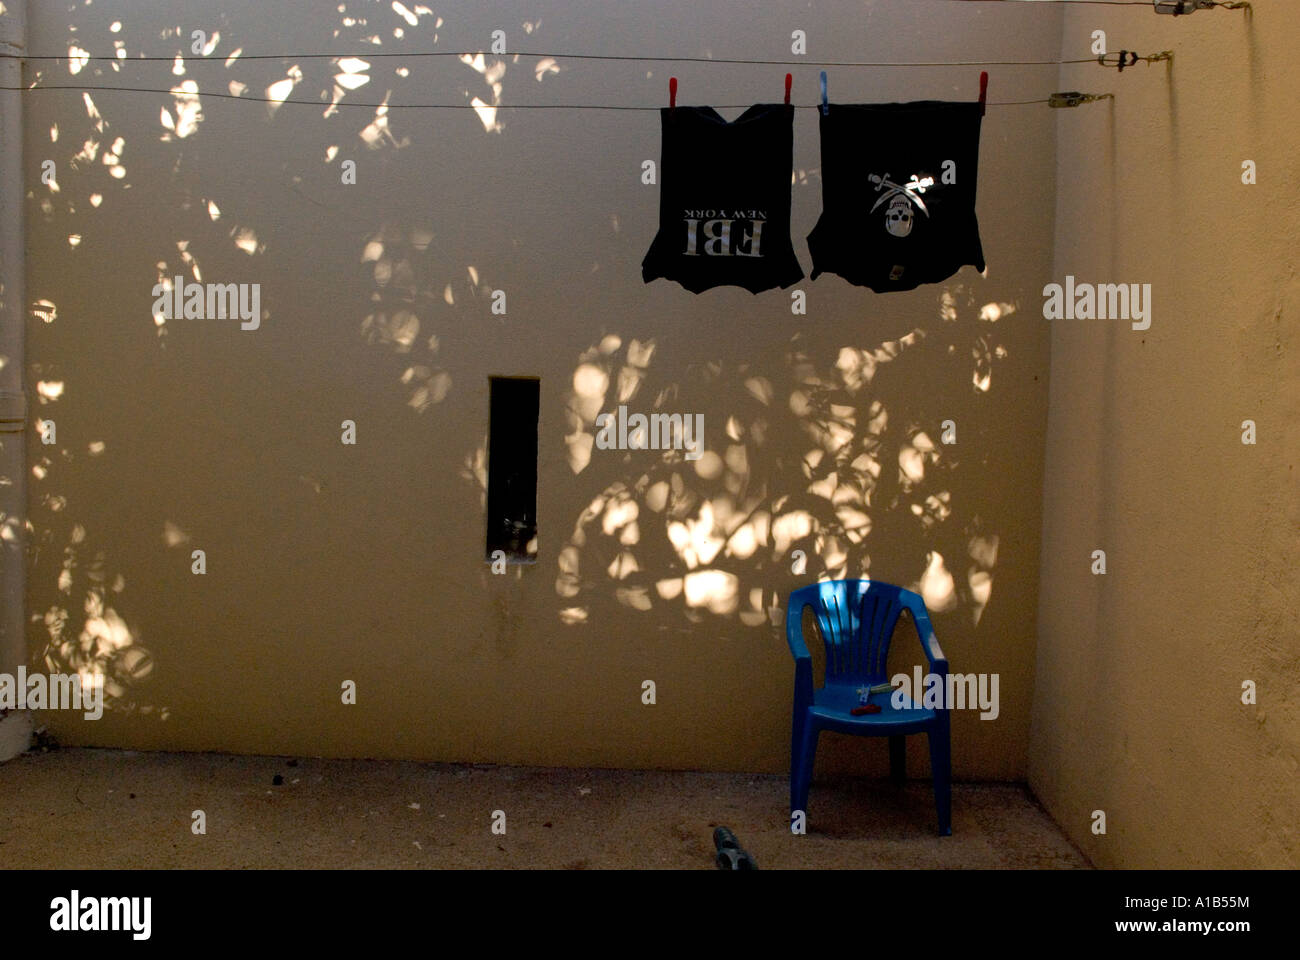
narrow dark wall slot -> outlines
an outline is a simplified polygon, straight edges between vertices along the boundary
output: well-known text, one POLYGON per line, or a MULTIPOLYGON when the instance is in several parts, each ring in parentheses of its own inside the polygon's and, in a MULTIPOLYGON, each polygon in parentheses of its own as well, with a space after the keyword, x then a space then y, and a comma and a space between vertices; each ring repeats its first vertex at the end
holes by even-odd
POLYGON ((492 561, 495 551, 503 551, 508 560, 517 562, 535 559, 537 549, 536 497, 540 379, 525 377, 489 377, 490 397, 487 472, 487 559, 492 561))

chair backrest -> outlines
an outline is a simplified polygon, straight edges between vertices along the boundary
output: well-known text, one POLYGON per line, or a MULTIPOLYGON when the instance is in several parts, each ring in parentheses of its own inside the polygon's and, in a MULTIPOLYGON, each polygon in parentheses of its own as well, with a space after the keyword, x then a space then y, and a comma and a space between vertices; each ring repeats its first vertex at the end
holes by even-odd
POLYGON ((899 617, 905 607, 923 602, 919 596, 898 586, 876 581, 854 579, 820 582, 791 592, 789 609, 802 617, 804 606, 812 606, 824 642, 826 682, 848 682, 875 684, 884 682, 890 641, 899 617))

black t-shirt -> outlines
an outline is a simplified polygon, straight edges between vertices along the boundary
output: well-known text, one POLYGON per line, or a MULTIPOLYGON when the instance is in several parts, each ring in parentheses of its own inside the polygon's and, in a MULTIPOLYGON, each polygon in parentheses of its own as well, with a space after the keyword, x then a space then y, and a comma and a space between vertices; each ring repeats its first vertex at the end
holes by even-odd
POLYGON ((794 108, 787 104, 756 104, 730 124, 711 107, 679 107, 661 109, 662 134, 660 228, 642 264, 643 279, 670 278, 696 294, 718 285, 739 285, 754 293, 795 283, 805 275, 794 254, 790 236, 790 215, 794 108))
POLYGON ((907 103, 847 105, 831 103, 820 119, 824 211, 807 240, 813 259, 812 280, 824 272, 834 272, 850 282, 881 292, 911 290, 922 284, 942 281, 968 263, 983 272, 985 265, 975 211, 981 113, 978 102, 919 101, 907 103))

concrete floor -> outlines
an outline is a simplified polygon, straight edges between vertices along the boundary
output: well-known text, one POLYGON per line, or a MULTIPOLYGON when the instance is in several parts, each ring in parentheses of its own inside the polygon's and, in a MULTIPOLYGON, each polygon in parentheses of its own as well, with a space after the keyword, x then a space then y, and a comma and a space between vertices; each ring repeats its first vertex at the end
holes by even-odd
POLYGON ((156 753, 84 749, 28 753, 0 767, 0 864, 5 868, 678 868, 713 869, 712 826, 730 826, 762 868, 1083 868, 1089 865, 1021 785, 963 784, 953 788, 953 836, 937 837, 930 783, 916 780, 899 789, 876 779, 813 783, 808 835, 789 833, 785 777, 711 773, 558 769, 156 753), (506 814, 506 835, 490 832, 495 809, 506 814), (206 814, 206 835, 190 830, 195 809, 206 814))

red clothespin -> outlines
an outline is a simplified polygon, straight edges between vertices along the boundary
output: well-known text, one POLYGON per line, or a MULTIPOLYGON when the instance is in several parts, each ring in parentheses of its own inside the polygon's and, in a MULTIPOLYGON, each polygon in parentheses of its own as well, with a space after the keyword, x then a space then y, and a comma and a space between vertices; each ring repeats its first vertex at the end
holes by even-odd
POLYGON ((675 108, 677 89, 677 77, 670 77, 669 83, 670 103, 670 110, 675 108))
POLYGON ((784 103, 789 106, 790 100, 792 81, 792 74, 788 73, 785 76, 785 84, 784 103))
POLYGON ((987 71, 982 71, 980 76, 979 103, 981 111, 981 117, 985 116, 987 101, 988 75, 987 71))

